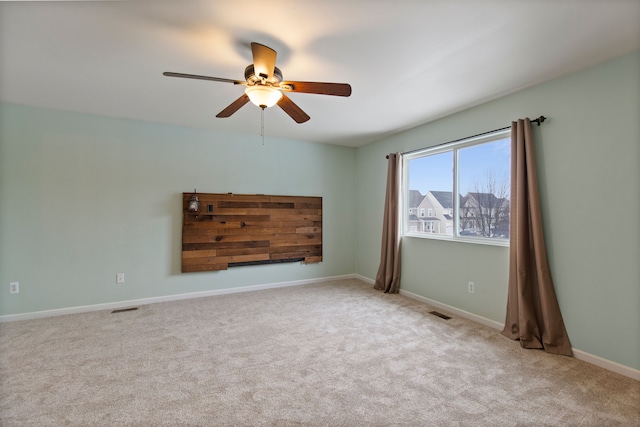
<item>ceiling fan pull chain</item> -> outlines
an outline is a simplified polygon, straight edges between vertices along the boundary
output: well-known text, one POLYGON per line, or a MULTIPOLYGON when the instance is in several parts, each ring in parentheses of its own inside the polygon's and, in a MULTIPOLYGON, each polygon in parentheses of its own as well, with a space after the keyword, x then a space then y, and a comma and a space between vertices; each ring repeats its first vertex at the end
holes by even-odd
POLYGON ((264 112, 265 108, 261 108, 261 130, 262 144, 264 147, 264 112))

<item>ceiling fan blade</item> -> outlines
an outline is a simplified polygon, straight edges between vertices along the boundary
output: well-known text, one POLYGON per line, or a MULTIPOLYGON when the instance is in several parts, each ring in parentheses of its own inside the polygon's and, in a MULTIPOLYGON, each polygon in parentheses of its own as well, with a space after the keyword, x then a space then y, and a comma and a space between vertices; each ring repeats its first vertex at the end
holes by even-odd
POLYGON ((292 119, 298 123, 303 123, 309 120, 311 118, 304 111, 289 98, 284 94, 282 94, 282 98, 278 101, 277 105, 285 111, 292 119))
POLYGON ((340 96, 347 97, 351 95, 351 88, 350 84, 340 83, 304 82, 296 81, 285 81, 280 84, 282 90, 293 92, 298 92, 316 94, 340 96))
POLYGON ((247 103, 249 102, 249 97, 245 94, 244 94, 232 103, 222 111, 215 116, 221 118, 225 118, 229 117, 247 103))
POLYGON ((254 64, 254 71, 257 76, 261 76, 270 79, 273 75, 275 67, 277 53, 276 51, 264 45, 258 43, 252 42, 251 46, 254 64))
POLYGON ((241 81, 223 78, 204 76, 188 74, 171 72, 164 72, 163 75, 173 77, 189 78, 194 79, 207 80, 221 82, 231 83, 241 85, 247 84, 245 81, 241 81))

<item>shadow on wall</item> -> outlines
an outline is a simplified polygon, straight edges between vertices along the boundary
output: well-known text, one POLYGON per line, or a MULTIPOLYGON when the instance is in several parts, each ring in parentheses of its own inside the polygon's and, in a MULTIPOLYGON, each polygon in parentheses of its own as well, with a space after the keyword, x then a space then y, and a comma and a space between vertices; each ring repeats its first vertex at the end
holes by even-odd
POLYGON ((164 265, 171 265, 169 275, 167 276, 182 275, 181 267, 182 245, 182 201, 183 197, 182 193, 174 193, 170 199, 170 204, 165 211, 170 212, 171 220, 171 251, 167 252, 170 254, 170 259, 164 265))

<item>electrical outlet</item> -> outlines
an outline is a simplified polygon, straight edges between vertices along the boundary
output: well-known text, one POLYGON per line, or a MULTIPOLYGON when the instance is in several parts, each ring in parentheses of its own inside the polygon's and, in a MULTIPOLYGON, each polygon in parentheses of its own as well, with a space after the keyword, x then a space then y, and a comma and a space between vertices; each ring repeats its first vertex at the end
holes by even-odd
POLYGON ((11 294, 15 294, 19 293, 19 282, 10 282, 10 292, 11 294))
POLYGON ((125 277, 124 273, 118 273, 116 278, 116 282, 117 284, 121 284, 125 283, 125 277))
POLYGON ((474 282, 468 282, 468 292, 470 293, 474 293, 475 291, 475 286, 474 282))

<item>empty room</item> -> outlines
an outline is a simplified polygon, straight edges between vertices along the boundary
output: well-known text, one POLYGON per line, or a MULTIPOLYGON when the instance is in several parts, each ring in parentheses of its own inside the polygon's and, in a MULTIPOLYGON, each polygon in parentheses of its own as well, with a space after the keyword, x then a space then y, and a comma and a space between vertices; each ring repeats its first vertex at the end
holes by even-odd
POLYGON ((640 426, 640 33, 640 3, 636 0, 450 0, 349 0, 264 2, 256 0, 0 1, 0 426, 539 426, 640 426))

